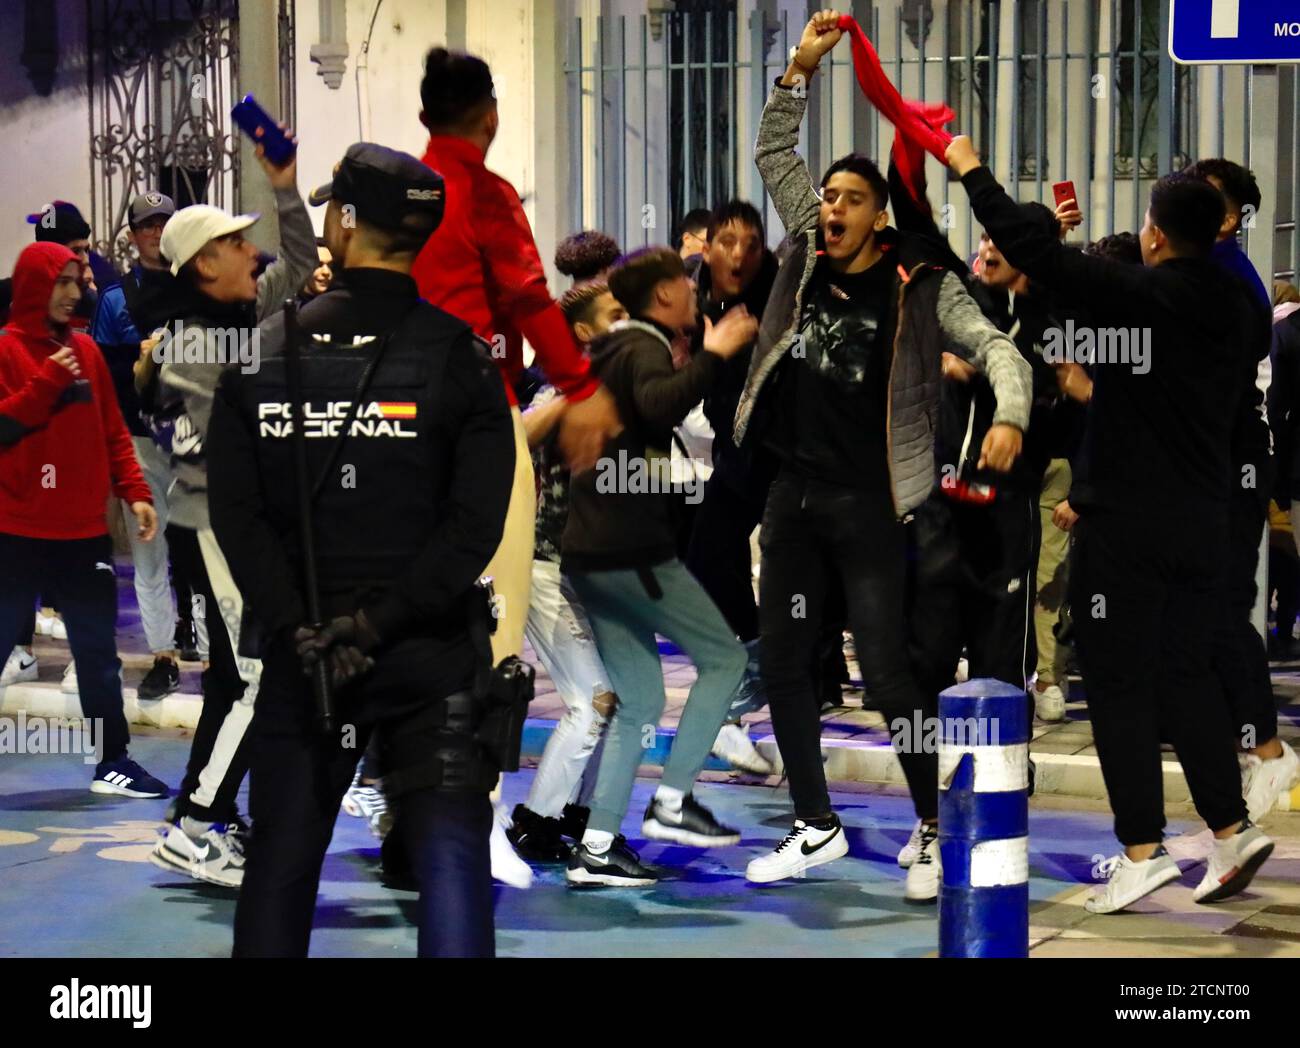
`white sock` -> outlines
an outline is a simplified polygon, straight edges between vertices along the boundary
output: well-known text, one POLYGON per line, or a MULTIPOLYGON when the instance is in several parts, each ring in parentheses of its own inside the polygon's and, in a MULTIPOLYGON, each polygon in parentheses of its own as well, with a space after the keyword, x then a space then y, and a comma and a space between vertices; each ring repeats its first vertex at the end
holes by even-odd
POLYGON ((583 833, 582 844, 590 851, 596 853, 603 853, 609 849, 614 839, 614 834, 606 831, 587 829, 583 833))
POLYGON ((211 824, 187 815, 182 817, 180 825, 183 831, 191 836, 200 837, 210 828, 211 824))
POLYGON ((655 800, 671 811, 677 811, 681 809, 684 797, 684 791, 663 785, 656 788, 655 800))

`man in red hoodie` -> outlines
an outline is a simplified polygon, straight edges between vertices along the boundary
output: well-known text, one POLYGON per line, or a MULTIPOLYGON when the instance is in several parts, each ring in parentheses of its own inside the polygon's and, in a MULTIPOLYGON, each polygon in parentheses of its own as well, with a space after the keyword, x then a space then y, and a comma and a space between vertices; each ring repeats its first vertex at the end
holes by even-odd
POLYGON ((0 331, 0 637, 10 644, 32 612, 37 590, 47 586, 58 594, 78 675, 82 713, 93 724, 98 761, 91 792, 137 797, 166 797, 169 789, 128 757, 129 732, 124 714, 120 664, 115 641, 117 594, 106 512, 110 493, 129 502, 142 539, 152 539, 158 524, 149 489, 139 468, 106 365, 94 340, 69 328, 81 293, 81 264, 69 247, 45 241, 28 246, 20 255, 13 274, 13 302, 7 327, 0 331))
POLYGON ((421 121, 431 134, 423 162, 441 173, 446 186, 444 219, 416 260, 413 272, 422 297, 468 323, 491 347, 491 353, 500 368, 515 421, 517 444, 515 483, 502 543, 486 572, 494 578, 499 601, 497 629, 492 638, 494 659, 521 654, 530 590, 536 502, 533 472, 514 387, 524 368, 522 338, 528 339, 548 382, 559 390, 568 406, 561 421, 560 446, 574 473, 593 467, 607 439, 620 429, 612 397, 593 377, 563 315, 548 291, 544 270, 516 189, 484 165, 485 156, 498 130, 498 112, 490 68, 480 58, 435 47, 427 53, 421 89, 421 121))

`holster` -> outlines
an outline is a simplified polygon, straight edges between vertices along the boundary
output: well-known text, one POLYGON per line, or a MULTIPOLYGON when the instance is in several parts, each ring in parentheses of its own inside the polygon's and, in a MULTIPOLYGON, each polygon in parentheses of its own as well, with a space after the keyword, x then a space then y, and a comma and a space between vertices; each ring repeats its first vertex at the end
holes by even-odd
POLYGON ((493 668, 489 634, 494 630, 491 580, 481 580, 467 599, 467 622, 478 662, 473 689, 455 692, 429 708, 427 726, 432 732, 432 754, 411 767, 395 767, 383 776, 384 791, 390 798, 415 789, 435 789, 453 792, 491 792, 501 772, 518 771, 523 728, 534 692, 534 669, 512 655, 493 668))
POLYGON ((497 629, 492 579, 484 576, 473 588, 468 599, 468 627, 478 658, 474 692, 479 713, 475 728, 475 738, 502 772, 518 771, 523 728, 534 692, 534 669, 513 655, 505 657, 498 666, 493 667, 490 635, 497 629))
POLYGON ((433 789, 438 791, 488 793, 495 787, 501 769, 479 743, 473 727, 481 704, 470 690, 450 694, 429 708, 426 726, 432 730, 430 751, 418 763, 404 767, 390 767, 382 777, 385 796, 393 799, 413 790, 433 789))
POLYGON ((490 672, 486 694, 477 703, 481 715, 475 731, 475 738, 501 772, 513 772, 519 770, 522 734, 528 711, 534 692, 534 672, 532 667, 512 655, 502 660, 501 664, 490 672))

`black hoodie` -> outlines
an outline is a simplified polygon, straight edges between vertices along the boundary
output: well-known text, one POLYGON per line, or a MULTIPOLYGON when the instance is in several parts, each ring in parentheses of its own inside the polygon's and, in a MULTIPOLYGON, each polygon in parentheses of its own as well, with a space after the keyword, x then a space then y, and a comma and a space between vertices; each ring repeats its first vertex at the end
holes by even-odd
POLYGON ((677 526, 669 474, 673 430, 715 383, 723 358, 706 351, 696 354, 681 370, 674 370, 670 346, 674 332, 650 320, 635 319, 621 322, 590 346, 591 371, 614 396, 625 429, 608 444, 596 468, 571 478, 569 518, 563 535, 562 571, 567 572, 631 569, 664 563, 676 557, 677 526))

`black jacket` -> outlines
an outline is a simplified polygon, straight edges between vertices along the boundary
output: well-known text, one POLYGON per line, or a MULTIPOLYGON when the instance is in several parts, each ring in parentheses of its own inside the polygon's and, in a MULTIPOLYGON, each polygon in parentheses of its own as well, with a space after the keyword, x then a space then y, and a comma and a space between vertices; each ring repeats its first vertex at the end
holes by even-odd
POLYGON ((571 478, 569 518, 563 535, 562 570, 566 572, 628 569, 658 564, 675 558, 677 526, 669 475, 673 427, 679 424, 715 381, 723 359, 712 353, 700 352, 678 371, 673 368, 670 332, 650 321, 624 321, 590 346, 591 371, 613 394, 625 429, 607 444, 597 468, 571 478))
POLYGON ((1211 258, 1176 258, 1154 267, 1138 267, 1084 255, 1059 243, 1055 219, 1013 202, 986 167, 979 167, 963 178, 976 216, 1011 264, 1087 313, 1097 325, 1149 333, 1148 370, 1140 371, 1130 363, 1097 363, 1084 441, 1088 475, 1075 480, 1070 503, 1082 512, 1091 509, 1162 513, 1162 519, 1179 520, 1179 511, 1225 511, 1232 477, 1232 435, 1245 389, 1244 368, 1255 370, 1240 334, 1253 328, 1256 306, 1211 258))
MULTIPOLYGON (((420 300, 412 278, 387 271, 350 269, 335 286, 302 309, 301 322, 305 336, 328 335, 302 352, 310 476, 325 478, 313 507, 320 586, 326 616, 364 609, 387 646, 411 637, 429 638, 447 649, 446 678, 429 684, 445 693, 462 686, 474 663, 464 615, 464 601, 500 542, 512 485, 515 450, 513 425, 497 369, 467 324, 420 300), (325 461, 338 431, 364 369, 383 350, 349 437, 328 467, 325 461), (354 338, 376 336, 354 347, 354 338)), ((217 388, 208 437, 209 513, 233 577, 265 636, 280 637, 305 620, 288 400, 283 357, 284 316, 278 313, 261 324, 262 362, 254 374, 226 369, 217 388)))
MULTIPOLYGON (((712 459, 715 476, 738 493, 764 502, 770 480, 770 464, 753 463, 750 455, 738 448, 733 438, 733 425, 737 407, 744 389, 754 346, 750 345, 732 357, 718 362, 716 377, 704 397, 704 413, 713 430, 712 459)), ((698 288, 699 326, 692 337, 691 351, 694 356, 703 351, 704 317, 716 324, 724 313, 734 306, 743 304, 752 316, 761 319, 779 267, 776 257, 765 249, 759 272, 737 300, 718 302, 712 299, 711 272, 707 264, 702 264, 694 278, 698 288)))

